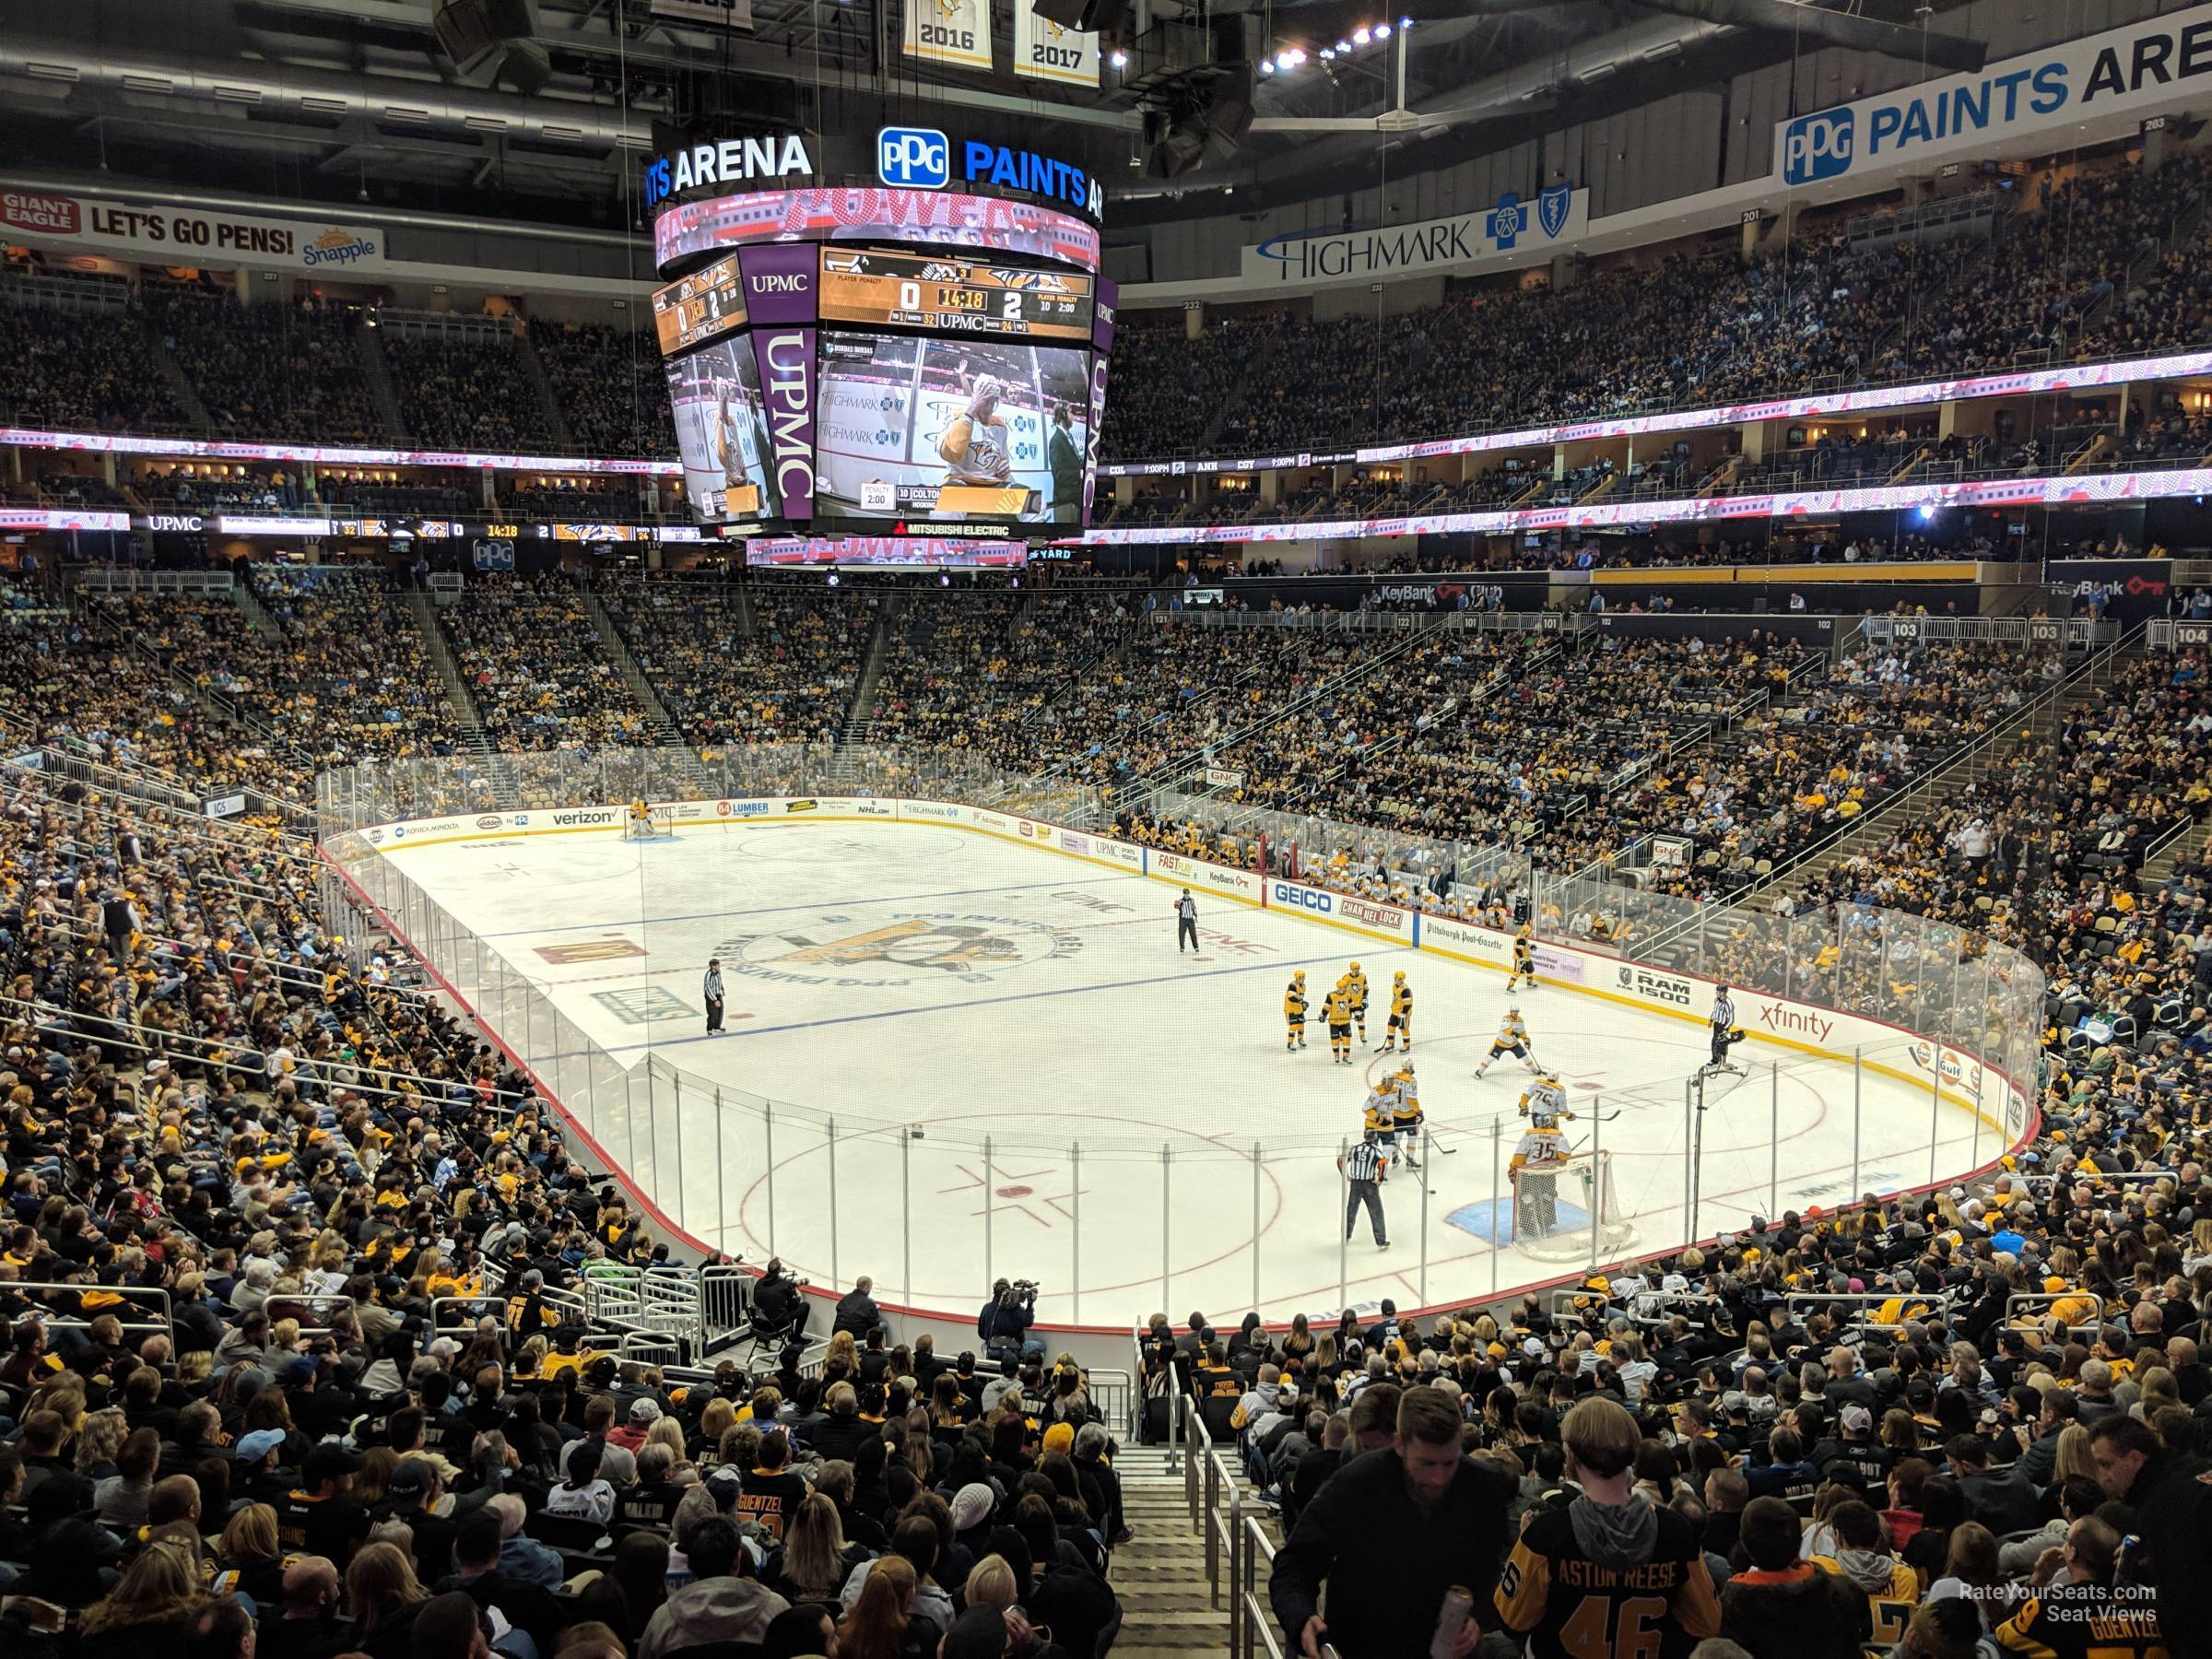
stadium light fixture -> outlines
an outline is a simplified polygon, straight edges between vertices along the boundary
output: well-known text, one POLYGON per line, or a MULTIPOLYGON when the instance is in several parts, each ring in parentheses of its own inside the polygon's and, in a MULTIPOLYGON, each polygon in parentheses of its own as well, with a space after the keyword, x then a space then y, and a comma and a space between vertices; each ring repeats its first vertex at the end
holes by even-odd
POLYGON ((1369 29, 1361 25, 1353 31, 1352 39, 1354 45, 1364 46, 1370 43, 1372 37, 1369 29))
POLYGON ((1392 26, 1386 22, 1377 24, 1373 30, 1373 35, 1376 40, 1382 41, 1388 40, 1393 32, 1392 26))
POLYGON ((1330 47, 1323 47, 1319 54, 1324 62, 1333 61, 1335 55, 1335 48, 1330 47))
POLYGON ((1258 65, 1260 73, 1264 76, 1273 76, 1276 71, 1273 59, 1263 58, 1258 65))
POLYGON ((1112 53, 1109 59, 1111 65, 1117 70, 1126 67, 1129 60, 1125 51, 1116 48, 1112 53))

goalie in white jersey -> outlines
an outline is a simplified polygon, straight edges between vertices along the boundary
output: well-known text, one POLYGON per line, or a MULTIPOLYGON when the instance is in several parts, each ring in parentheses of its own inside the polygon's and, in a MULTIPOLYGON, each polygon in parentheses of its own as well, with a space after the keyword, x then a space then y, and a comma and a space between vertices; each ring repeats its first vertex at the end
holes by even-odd
POLYGON ((1523 1135, 1509 1163, 1516 1180, 1515 1232, 1520 1237, 1542 1237, 1550 1234, 1557 1227, 1557 1177, 1570 1160, 1567 1141, 1555 1121, 1549 1127, 1535 1120, 1532 1112, 1532 1126, 1523 1135))

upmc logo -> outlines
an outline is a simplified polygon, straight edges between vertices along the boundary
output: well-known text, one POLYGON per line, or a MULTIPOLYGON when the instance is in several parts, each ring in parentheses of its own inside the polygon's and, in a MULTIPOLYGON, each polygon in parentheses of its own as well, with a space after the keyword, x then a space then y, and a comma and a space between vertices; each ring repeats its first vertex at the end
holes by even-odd
POLYGON ((1334 908, 1332 900, 1324 893, 1279 882, 1273 888, 1276 902, 1307 909, 1322 913, 1329 913, 1334 908))
POLYGON ((1833 177, 1848 171, 1853 164, 1855 135, 1855 112, 1848 108, 1801 117, 1785 129, 1783 147, 1783 182, 1795 185, 1833 177))
POLYGON ((887 125, 877 135, 878 172, 883 183, 896 187, 940 189, 949 182, 949 142, 942 130, 887 125))

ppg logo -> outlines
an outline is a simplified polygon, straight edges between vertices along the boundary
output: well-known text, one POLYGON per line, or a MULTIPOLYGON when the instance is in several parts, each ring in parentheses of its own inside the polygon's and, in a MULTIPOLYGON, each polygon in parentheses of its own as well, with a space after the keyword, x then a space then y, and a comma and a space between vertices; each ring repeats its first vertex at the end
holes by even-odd
POLYGON ((1277 903, 1305 908, 1322 913, 1329 913, 1333 908, 1333 901, 1325 893, 1277 882, 1274 889, 1274 897, 1277 903))
POLYGON ((877 137, 878 171, 881 181, 889 186, 931 189, 944 188, 949 178, 949 145, 945 134, 940 130, 912 127, 888 126, 880 129, 877 137))
POLYGON ((1784 183, 1795 185, 1837 176, 1849 171, 1853 163, 1855 125, 1854 112, 1848 108, 1798 118, 1784 130, 1783 167, 1784 183))

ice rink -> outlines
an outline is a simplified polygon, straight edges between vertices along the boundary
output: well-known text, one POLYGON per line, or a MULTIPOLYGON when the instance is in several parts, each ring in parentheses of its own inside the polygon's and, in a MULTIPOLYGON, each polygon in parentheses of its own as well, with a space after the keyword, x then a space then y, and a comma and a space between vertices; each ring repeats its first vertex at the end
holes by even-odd
MULTIPOLYGON (((1200 952, 1177 952, 1171 884, 943 824, 794 820, 688 826, 646 845, 596 831, 382 848, 400 871, 498 954, 475 962, 475 982, 523 976, 622 1067, 654 1059, 688 1077, 678 1102, 656 1083, 653 1124, 597 1123, 602 1146, 690 1236, 759 1262, 772 1252, 817 1284, 872 1274, 881 1301, 959 1312, 980 1305, 994 1275, 1037 1277, 1044 1320, 1110 1326, 1197 1309, 1228 1324, 1255 1304, 1272 1319, 1382 1298, 1435 1305, 1559 1277, 1569 1269, 1500 1243, 1524 1070, 1510 1057, 1474 1077, 1508 1001, 1496 970, 1361 937, 1297 914, 1201 896, 1200 952), (1421 1178, 1401 1169, 1384 1187, 1391 1247, 1378 1251, 1364 1223, 1346 1247, 1335 1148, 1358 1134, 1367 1079, 1384 1068, 1382 1015, 1393 973, 1404 969, 1416 996, 1415 1062, 1431 1130, 1421 1178), (1355 958, 1374 989, 1359 1065, 1332 1065, 1318 1020, 1302 1053, 1286 1053, 1280 1003, 1292 971, 1303 967, 1315 1001, 1355 958), (700 975, 712 956, 724 963, 728 1030, 705 1034, 700 975)), ((1699 1232, 1706 1237, 1759 1212, 1839 1201, 1857 1189, 1890 1190, 1971 1167, 1996 1150, 1990 1128, 1900 1074, 1754 1041, 1736 1050, 1751 1075, 1714 1085, 1705 1117, 1699 1232)), ((1632 1250, 1664 1249, 1687 1238, 1684 1080, 1706 1056, 1705 1028, 1556 984, 1519 996, 1539 1057, 1559 1072, 1579 1113, 1571 1138, 1611 1152, 1616 1212, 1636 1229, 1632 1250)), ((502 1000, 477 995, 502 1039, 549 1079, 578 1057, 502 1000)))

